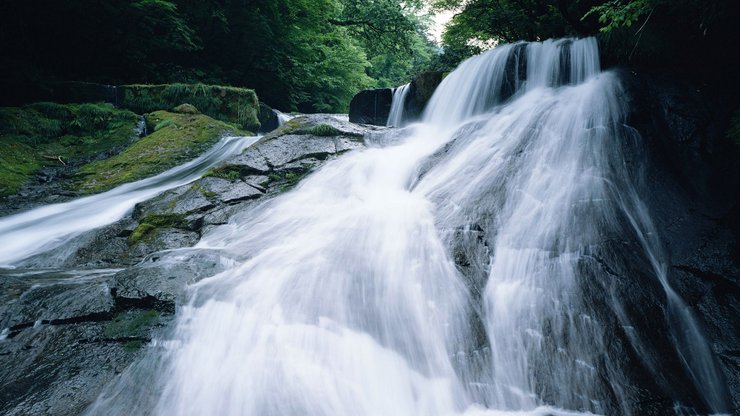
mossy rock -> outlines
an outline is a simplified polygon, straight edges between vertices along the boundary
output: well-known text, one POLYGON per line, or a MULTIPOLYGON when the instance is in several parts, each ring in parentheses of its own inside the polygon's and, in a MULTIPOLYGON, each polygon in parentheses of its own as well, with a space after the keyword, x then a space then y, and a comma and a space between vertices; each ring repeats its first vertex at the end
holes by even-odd
POLYGON ((90 159, 113 148, 124 146, 134 140, 137 116, 128 110, 115 109, 111 104, 63 104, 40 102, 21 107, 0 107, 0 197, 15 194, 34 173, 45 166, 62 166, 58 156, 62 161, 90 159))
POLYGON ((142 242, 150 242, 158 235, 160 230, 169 228, 184 229, 188 229, 189 225, 183 214, 166 213, 168 214, 154 214, 148 215, 139 220, 139 224, 129 237, 129 243, 134 244, 142 242))
POLYGON ((183 114, 200 114, 199 110, 194 106, 190 104, 186 103, 185 103, 178 106, 173 109, 173 112, 183 114))
POLYGON ((105 191, 119 185, 152 176, 193 159, 206 151, 225 135, 247 135, 247 133, 230 124, 215 120, 203 114, 180 114, 163 111, 156 111, 146 116, 147 124, 153 133, 137 141, 120 153, 108 159, 93 162, 81 167, 77 175, 77 189, 85 193, 93 193, 105 191))
POLYGON ((198 109, 202 113, 218 120, 235 124, 248 131, 258 131, 260 124, 258 117, 259 111, 259 103, 254 90, 234 87, 199 84, 165 84, 161 85, 125 85, 119 87, 119 94, 122 98, 118 105, 140 114, 161 110, 171 109, 184 103, 188 103, 198 109))

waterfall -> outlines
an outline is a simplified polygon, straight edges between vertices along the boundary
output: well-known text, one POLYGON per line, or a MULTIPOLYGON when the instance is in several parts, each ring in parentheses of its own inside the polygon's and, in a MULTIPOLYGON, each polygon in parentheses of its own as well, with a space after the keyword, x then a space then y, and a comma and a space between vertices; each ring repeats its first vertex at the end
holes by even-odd
POLYGON ((0 218, 0 261, 0 267, 8 267, 19 261, 62 245, 75 236, 87 231, 110 224, 120 219, 137 204, 169 189, 189 183, 199 178, 211 167, 231 156, 237 154, 258 139, 258 137, 228 137, 221 140, 210 150, 194 160, 147 179, 122 185, 104 193, 76 199, 68 202, 43 206, 10 216, 0 218))
POLYGON ((176 326, 151 344, 146 357, 111 384, 89 410, 88 414, 297 415, 536 415, 641 414, 641 391, 652 388, 669 401, 668 408, 681 408, 686 400, 700 412, 728 412, 728 395, 697 321, 668 283, 664 250, 641 195, 643 146, 637 132, 625 124, 624 93, 615 74, 599 71, 596 40, 589 38, 504 45, 464 62, 444 80, 432 98, 421 123, 413 126, 401 142, 369 138, 368 148, 331 161, 291 191, 238 216, 205 236, 197 247, 222 250, 243 260, 234 267, 188 287, 189 301, 179 307, 176 326), (672 340, 669 349, 659 349, 656 339, 672 340))
POLYGON ((402 127, 404 122, 404 107, 406 102, 406 98, 410 89, 410 84, 406 84, 394 89, 392 98, 392 102, 388 120, 386 125, 394 127, 402 127))
POLYGON ((293 115, 284 113, 278 110, 274 109, 273 108, 273 112, 276 114, 278 122, 278 126, 281 126, 294 117, 293 115))

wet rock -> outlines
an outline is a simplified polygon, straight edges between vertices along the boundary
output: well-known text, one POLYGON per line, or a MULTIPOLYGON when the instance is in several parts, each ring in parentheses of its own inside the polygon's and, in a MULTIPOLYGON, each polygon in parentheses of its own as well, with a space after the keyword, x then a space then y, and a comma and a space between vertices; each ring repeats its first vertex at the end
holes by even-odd
POLYGON ((325 159, 328 155, 336 153, 336 147, 334 140, 316 136, 298 135, 283 135, 280 140, 272 140, 265 143, 258 147, 258 150, 265 159, 268 164, 274 167, 281 166, 294 161, 310 157, 312 158, 325 159))
POLYGON ((67 321, 82 318, 92 320, 110 313, 114 308, 114 301, 107 282, 56 284, 46 286, 33 286, 2 312, 2 318, 0 318, 0 328, 15 328, 23 326, 30 326, 53 322, 67 321))
POLYGON ((349 121, 355 123, 385 126, 389 115, 392 102, 392 90, 387 88, 382 89, 366 90, 361 91, 353 97, 350 103, 349 114, 349 121))
POLYGON ((246 182, 239 180, 235 181, 231 181, 224 179, 212 177, 206 177, 196 182, 196 186, 202 187, 204 193, 211 198, 215 198, 224 203, 229 204, 248 199, 257 198, 263 195, 265 192, 246 182))
POLYGON ((418 120, 421 116, 427 104, 438 86, 442 81, 444 77, 444 73, 440 71, 427 71, 418 75, 411 81, 406 101, 404 105, 404 118, 411 121, 418 120))
POLYGON ((234 264, 232 260, 216 250, 178 250, 150 255, 136 266, 117 273, 114 278, 114 284, 117 290, 116 296, 129 299, 147 299, 151 298, 162 304, 164 308, 171 308, 173 312, 176 301, 182 298, 187 284, 195 283, 203 278, 212 276, 222 271, 229 265, 234 264))
POLYGON ((260 132, 269 132, 279 127, 279 121, 277 115, 273 110, 273 109, 266 104, 260 101, 259 106, 259 111, 258 116, 260 123, 260 132))

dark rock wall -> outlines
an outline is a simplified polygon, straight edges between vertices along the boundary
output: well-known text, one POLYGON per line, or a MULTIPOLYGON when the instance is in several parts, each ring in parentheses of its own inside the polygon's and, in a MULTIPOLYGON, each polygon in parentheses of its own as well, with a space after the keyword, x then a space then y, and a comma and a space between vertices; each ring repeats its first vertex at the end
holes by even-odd
POLYGON ((732 403, 727 404, 737 411, 740 407, 740 299, 740 162, 740 148, 726 137, 728 113, 718 94, 681 80, 669 79, 663 74, 641 74, 621 69, 620 74, 630 108, 629 125, 637 129, 648 151, 646 155, 635 155, 635 159, 644 157, 649 170, 639 184, 645 202, 651 212, 669 259, 667 267, 670 284, 686 302, 694 316, 698 318, 726 383, 732 403))
POLYGON ((349 121, 355 123, 385 126, 390 112, 392 101, 393 90, 386 88, 384 89, 364 90, 355 95, 350 103, 349 116, 349 121))
POLYGON ((410 88, 404 107, 404 116, 407 121, 414 121, 420 119, 426 106, 437 87, 442 81, 444 77, 444 73, 440 71, 429 71, 420 74, 411 81, 410 88))

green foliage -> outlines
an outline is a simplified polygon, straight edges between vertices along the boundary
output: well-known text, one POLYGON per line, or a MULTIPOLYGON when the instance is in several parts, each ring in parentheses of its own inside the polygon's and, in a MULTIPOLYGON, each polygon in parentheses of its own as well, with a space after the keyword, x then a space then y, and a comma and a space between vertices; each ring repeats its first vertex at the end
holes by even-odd
POLYGON ((54 103, 43 102, 31 104, 25 107, 0 107, 0 197, 16 193, 32 174, 45 165, 60 165, 60 161, 54 161, 43 156, 61 156, 66 162, 94 157, 105 151, 128 144, 133 139, 137 118, 133 113, 104 104, 63 105, 54 103))
POLYGON ((225 135, 245 135, 245 133, 228 124, 201 114, 195 115, 170 113, 165 111, 158 111, 147 115, 147 124, 161 127, 151 134, 137 141, 120 153, 108 159, 92 162, 81 167, 77 175, 77 188, 84 193, 102 192, 121 184, 145 178, 159 173, 197 157, 213 145, 217 140, 225 135))
POLYGON ((599 30, 603 32, 609 32, 620 27, 630 27, 634 23, 638 22, 642 17, 655 7, 656 3, 661 0, 635 0, 631 1, 619 0, 611 0, 601 5, 595 6, 588 12, 584 15, 584 19, 592 15, 597 15, 599 22, 603 25, 599 30))
POLYGON ((135 244, 145 242, 151 242, 158 235, 160 230, 166 228, 188 229, 188 223, 183 214, 167 213, 169 214, 156 214, 148 215, 140 219, 138 225, 129 237, 129 244, 135 244))
POLYGON ((257 116, 259 110, 257 97, 254 90, 233 87, 196 84, 182 84, 176 83, 161 85, 128 85, 120 87, 123 93, 123 99, 120 105, 138 113, 146 113, 178 107, 187 102, 192 107, 199 109, 202 113, 218 120, 234 123, 247 130, 256 131, 260 125, 257 116))
MULTIPOLYGON (((194 0, 64 1, 39 4, 38 0, 3 2, 0 8, 0 70, 0 83, 5 84, 3 100, 24 100, 33 92, 43 95, 41 81, 78 80, 109 84, 219 84, 256 88, 261 99, 282 110, 308 112, 320 111, 345 112, 352 96, 360 89, 377 86, 395 86, 408 82, 411 76, 426 69, 436 48, 427 39, 428 17, 422 16, 422 0, 194 0)), ((110 99, 127 102, 137 112, 164 110, 188 102, 212 117, 240 124, 243 128, 255 130, 253 105, 242 101, 227 111, 228 119, 222 119, 218 96, 210 96, 206 105, 191 101, 162 102, 168 97, 143 95, 127 96, 123 90, 110 99)), ((88 89, 84 83, 76 83, 75 89, 88 89)))

